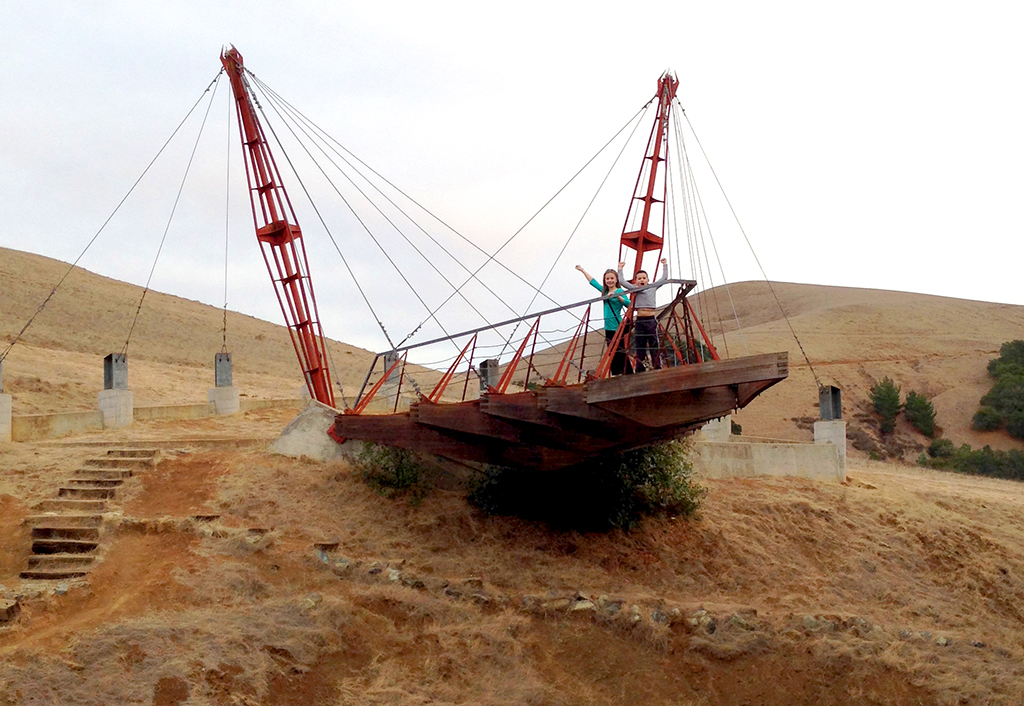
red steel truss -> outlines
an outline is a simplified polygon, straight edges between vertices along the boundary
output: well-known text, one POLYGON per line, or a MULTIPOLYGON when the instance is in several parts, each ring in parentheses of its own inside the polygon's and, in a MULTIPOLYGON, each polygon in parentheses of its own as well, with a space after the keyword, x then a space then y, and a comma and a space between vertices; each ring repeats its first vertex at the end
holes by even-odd
POLYGON ((628 210, 620 242, 619 260, 624 262, 627 249, 635 251, 634 273, 643 268, 643 259, 646 252, 657 251, 656 263, 650 277, 651 282, 656 279, 663 246, 663 235, 653 233, 650 229, 653 211, 656 205, 660 205, 661 233, 665 233, 665 199, 667 191, 667 177, 663 174, 659 175, 661 166, 668 158, 668 135, 672 104, 678 85, 678 78, 666 71, 659 79, 657 97, 658 106, 656 118, 651 131, 645 156, 645 162, 642 166, 635 186, 633 199, 628 210), (639 227, 634 230, 626 230, 637 220, 636 211, 642 205, 639 227), (644 181, 645 171, 648 177, 644 181))
POLYGON ((221 53, 221 61, 229 78, 235 99, 249 188, 249 192, 256 234, 310 394, 316 400, 334 408, 335 404, 327 356, 326 343, 320 323, 303 240, 297 220, 252 101, 241 54, 233 47, 221 53))

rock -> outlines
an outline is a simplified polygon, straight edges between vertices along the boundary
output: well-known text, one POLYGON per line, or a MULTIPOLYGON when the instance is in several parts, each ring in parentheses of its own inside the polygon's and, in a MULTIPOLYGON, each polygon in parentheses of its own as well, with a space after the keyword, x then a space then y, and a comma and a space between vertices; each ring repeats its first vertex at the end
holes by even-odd
POLYGON ((385 567, 385 565, 383 565, 379 562, 373 562, 367 569, 367 574, 375 576, 381 574, 385 567))
POLYGON ((306 612, 310 611, 314 609, 322 602, 323 598, 321 594, 317 593, 309 593, 301 600, 300 605, 306 612))
POLYGON ((908 640, 912 637, 914 633, 912 631, 901 629, 898 633, 899 638, 904 640, 908 640))
POLYGON ((316 549, 316 556, 318 560, 325 564, 330 563, 330 558, 326 552, 321 549, 316 549))
POLYGON ((942 647, 948 646, 952 643, 951 639, 945 636, 938 636, 934 641, 935 644, 939 646, 944 646, 942 647))
POLYGON ((983 648, 987 645, 983 642, 979 641, 973 641, 972 640, 971 645, 977 648, 983 648))
POLYGON ((575 602, 574 599, 566 598, 559 598, 543 603, 542 606, 545 610, 554 611, 562 611, 566 610, 575 602))
POLYGON ((634 624, 639 623, 642 619, 642 615, 639 605, 634 604, 630 606, 629 613, 629 621, 634 624))
POLYGON ((343 576, 349 573, 352 568, 352 562, 346 558, 340 557, 335 557, 331 563, 331 570, 338 576, 343 576))
POLYGON ((624 603, 620 600, 612 599, 605 595, 600 595, 597 600, 597 605, 600 609, 600 610, 609 615, 616 615, 622 608, 624 603))
POLYGON ((741 629, 739 630, 751 631, 755 630, 755 626, 749 622, 742 616, 738 613, 731 615, 727 623, 727 627, 741 629))
POLYGON ((0 623, 11 622, 20 613, 20 605, 17 600, 7 599, 0 599, 0 623))
POLYGON ((529 594, 524 594, 519 600, 520 606, 526 610, 533 612, 541 609, 543 601, 537 596, 529 594))
POLYGON ((596 611, 597 607, 592 601, 588 600, 578 600, 572 605, 571 610, 572 612, 588 610, 589 611, 596 611))
POLYGON ((919 633, 920 637, 926 641, 930 640, 932 636, 932 633, 928 631, 920 631, 919 633))
POLYGON ((493 599, 485 593, 481 592, 474 592, 471 596, 471 598, 478 606, 483 607, 487 606, 493 603, 493 599))
POLYGON ((446 586, 442 591, 442 595, 455 600, 461 599, 464 595, 462 591, 455 587, 451 586, 446 586))
POLYGON ((306 457, 323 462, 354 459, 364 446, 361 442, 349 441, 340 445, 327 435, 328 429, 333 425, 337 412, 329 407, 315 401, 310 401, 305 408, 283 430, 279 438, 269 445, 269 450, 278 454, 296 458, 306 457))
POLYGON ((820 623, 817 617, 810 615, 806 615, 802 618, 801 623, 802 627, 806 630, 815 630, 820 627, 820 623))
POLYGON ((652 621, 658 624, 668 624, 668 616, 663 610, 659 609, 654 609, 651 614, 652 621))
POLYGON ((415 577, 409 576, 404 576, 401 581, 404 586, 418 590, 426 589, 426 584, 421 580, 415 577))
POLYGON ((54 589, 54 594, 61 596, 66 595, 69 589, 69 586, 67 582, 58 582, 54 589))
POLYGON ((478 577, 468 577, 462 581, 462 586, 467 589, 481 591, 484 587, 484 583, 482 578, 478 577))
POLYGON ((393 583, 397 583, 401 581, 402 576, 401 572, 396 569, 388 569, 387 574, 387 579, 393 583))

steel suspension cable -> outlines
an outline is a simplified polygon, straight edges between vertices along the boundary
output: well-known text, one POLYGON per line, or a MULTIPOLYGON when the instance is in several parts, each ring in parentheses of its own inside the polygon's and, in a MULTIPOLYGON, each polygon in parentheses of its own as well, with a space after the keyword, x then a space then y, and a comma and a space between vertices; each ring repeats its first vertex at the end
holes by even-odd
MULTIPOLYGON (((472 271, 414 219, 397 203, 354 165, 338 148, 346 153, 362 166, 460 238, 485 255, 488 253, 431 212, 363 161, 263 82, 254 76, 254 80, 264 93, 287 112, 295 122, 306 126, 302 132, 312 139, 318 139, 329 147, 334 154, 433 243, 458 265, 467 272, 511 312, 516 313, 515 309, 510 305, 482 279, 473 275, 472 271)), ((534 285, 496 259, 497 264, 532 289, 539 291, 534 285)), ((318 145, 319 149, 338 171, 344 173, 340 166, 318 145)), ((355 187, 366 200, 384 215, 359 187, 355 187)), ((558 303, 545 294, 540 293, 554 303, 558 303)), ((347 180, 355 186, 354 182, 346 175, 347 180)), ((402 232, 392 223, 397 231, 402 232)), ((433 263, 428 260, 433 268, 433 263)))
MULTIPOLYGON (((307 198, 335 248, 361 296, 389 344, 394 348, 394 344, 391 339, 384 324, 374 309, 358 279, 349 264, 315 202, 295 168, 288 153, 284 148, 276 134, 271 123, 266 121, 268 128, 273 136, 307 198)), ((254 103, 266 119, 266 115, 254 92, 250 92, 254 103)), ((361 225, 366 229, 365 224, 356 216, 361 225)))
POLYGON ((177 192, 149 274, 122 350, 122 354, 127 355, 130 340, 140 314, 142 306, 149 289, 160 256, 172 223, 200 141, 211 110, 219 83, 220 74, 219 72, 214 82, 214 89, 204 115, 177 192))
MULTIPOLYGON (((488 264, 524 230, 534 220, 601 154, 638 116, 656 99, 652 98, 613 135, 587 162, 518 229, 502 243, 500 247, 488 256, 487 260, 474 271, 474 275, 478 273, 488 264)), ((423 326, 424 321, 406 336, 401 345, 410 339, 423 326)), ((442 306, 454 295, 449 295, 449 298, 442 302, 442 306)))
MULTIPOLYGON (((740 324, 734 301, 732 297, 729 283, 724 271, 724 267, 717 247, 717 243, 713 235, 700 193, 695 189, 704 221, 708 226, 708 232, 719 269, 737 328, 739 334, 744 347, 745 354, 749 356, 749 348, 742 328, 740 324)), ((677 126, 676 133, 679 148, 694 184, 696 184, 692 165, 683 135, 682 127, 677 114, 673 116, 677 126)), ((728 357, 728 340, 723 324, 722 335, 728 357)), ((715 303, 720 325, 723 323, 716 296, 715 303)))
POLYGON ((107 217, 79 255, 71 264, 28 320, 0 356, 0 363, 4 360, 14 346, 18 343, 35 320, 98 238, 126 201, 159 158, 202 100, 204 95, 216 84, 223 69, 221 69, 182 119, 177 126, 139 176, 107 217))
MULTIPOLYGON (((625 140, 622 147, 616 155, 609 168, 565 242, 553 261, 551 266, 545 275, 537 291, 545 285, 571 241, 575 236, 594 203, 606 184, 609 178, 635 134, 641 121, 636 119, 633 129, 625 140)), ((525 308, 523 314, 529 311, 536 300, 538 294, 535 294, 525 308)), ((642 114, 642 110, 633 117, 637 118, 642 114)), ((570 364, 576 367, 574 362, 570 360, 570 364)), ((506 343, 506 347, 510 343, 511 338, 506 343)), ((516 328, 520 326, 522 322, 516 328)))
POLYGON ((703 155, 743 236, 758 266, 781 313, 805 360, 818 388, 822 385, 804 348, 792 325, 790 320, 750 241, 727 194, 710 161, 688 117, 684 115, 696 142, 700 148, 703 155))
MULTIPOLYGON (((489 324, 489 320, 448 278, 405 234, 365 193, 330 157, 318 144, 321 153, 348 181, 356 190, 413 249, 469 306, 483 321, 489 324)), ((266 94, 269 102, 289 130, 309 157, 318 167, 321 173, 338 195, 349 207, 350 211, 354 211, 340 191, 293 129, 278 106, 272 95, 266 94)), ((300 125, 300 129, 306 137, 312 139, 310 135, 300 125)), ((454 260, 458 260, 445 251, 454 260)))

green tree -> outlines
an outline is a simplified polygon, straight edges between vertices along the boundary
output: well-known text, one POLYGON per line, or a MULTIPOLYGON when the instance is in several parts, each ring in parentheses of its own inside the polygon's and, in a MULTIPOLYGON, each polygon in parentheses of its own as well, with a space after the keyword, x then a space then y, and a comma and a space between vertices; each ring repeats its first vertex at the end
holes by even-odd
POLYGON ((991 431, 999 428, 1003 422, 1003 415, 997 410, 989 406, 981 406, 974 415, 972 421, 972 428, 981 431, 991 431))
POLYGON ((908 393, 904 407, 904 412, 909 422, 919 431, 930 438, 934 437, 935 412, 932 403, 922 395, 912 391, 908 393))
POLYGON ((895 428, 896 418, 902 406, 900 402, 900 389, 887 375, 881 382, 877 382, 871 389, 870 393, 874 408, 881 418, 880 428, 883 433, 891 433, 895 428))
POLYGON ((1015 340, 1001 344, 999 357, 989 362, 988 371, 991 376, 998 379, 1006 374, 1024 375, 1024 340, 1015 340))

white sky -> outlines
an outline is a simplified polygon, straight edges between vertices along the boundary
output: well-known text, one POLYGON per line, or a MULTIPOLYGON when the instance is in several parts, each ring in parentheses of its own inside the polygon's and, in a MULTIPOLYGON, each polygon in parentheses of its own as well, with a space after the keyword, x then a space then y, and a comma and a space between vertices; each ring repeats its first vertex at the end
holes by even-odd
MULTIPOLYGON (((770 279, 911 291, 1024 305, 1020 274, 1024 256, 1022 92, 1022 5, 1009 2, 673 2, 596 4, 546 2, 488 3, 16 2, 5 0, 0 9, 6 40, 0 107, 0 245, 73 261, 218 71, 221 45, 236 44, 248 68, 357 155, 484 248, 493 248, 517 229, 654 94, 657 76, 670 67, 680 78, 679 97, 770 279)), ((223 303, 226 82, 218 97, 152 283, 152 288, 219 306, 223 303)), ((85 269, 145 285, 199 123, 185 127, 163 175, 148 178, 80 263, 85 269)), ((387 347, 298 189, 285 177, 311 250, 311 270, 327 335, 379 351, 387 347)), ((233 144, 229 307, 280 323, 281 319, 251 228, 237 144, 233 144)), ((565 304, 593 295, 572 267, 579 262, 596 275, 613 263, 640 153, 624 156, 629 186, 609 195, 608 217, 584 229, 559 262, 546 291, 565 304)), ((391 332, 401 339, 424 315, 355 226, 334 231, 391 332)), ((540 222, 507 253, 506 262, 535 283, 542 278, 594 188, 580 188, 563 221, 540 222)), ((724 226, 717 242, 729 282, 762 278, 741 240, 728 240, 724 226)), ((405 259, 410 278, 424 275, 421 293, 433 303, 448 295, 417 260, 405 259)), ((525 307, 531 292, 515 282, 495 277, 514 306, 525 307)), ((478 319, 446 320, 450 331, 479 325, 478 319)), ((705 199, 719 193, 713 182, 701 185, 705 199)))

